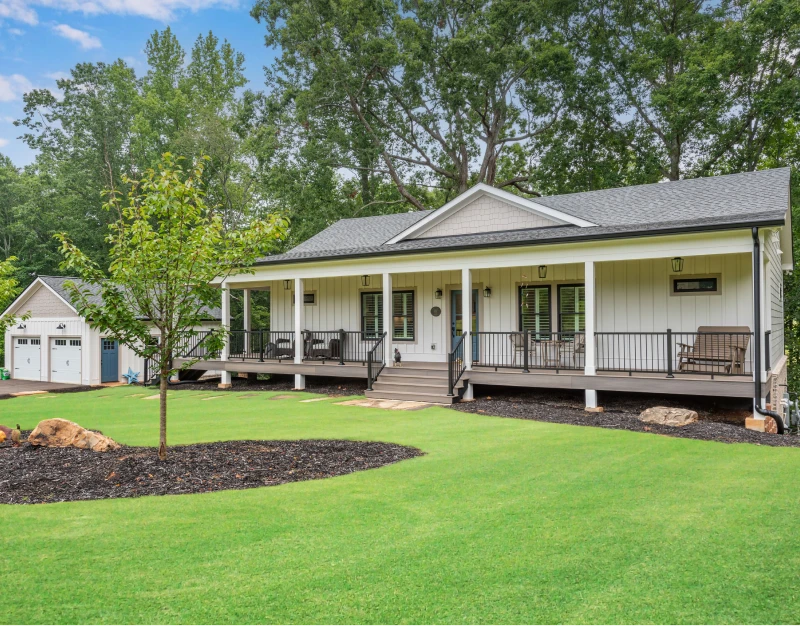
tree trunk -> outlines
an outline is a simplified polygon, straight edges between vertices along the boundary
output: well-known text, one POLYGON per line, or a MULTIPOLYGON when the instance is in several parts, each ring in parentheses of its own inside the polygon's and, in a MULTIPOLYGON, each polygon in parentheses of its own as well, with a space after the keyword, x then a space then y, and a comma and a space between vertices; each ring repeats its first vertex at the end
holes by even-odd
POLYGON ((167 425, 167 398, 168 376, 168 372, 164 372, 162 367, 160 379, 160 397, 159 401, 160 407, 160 433, 159 448, 158 452, 159 460, 164 461, 167 459, 167 445, 166 441, 167 425))

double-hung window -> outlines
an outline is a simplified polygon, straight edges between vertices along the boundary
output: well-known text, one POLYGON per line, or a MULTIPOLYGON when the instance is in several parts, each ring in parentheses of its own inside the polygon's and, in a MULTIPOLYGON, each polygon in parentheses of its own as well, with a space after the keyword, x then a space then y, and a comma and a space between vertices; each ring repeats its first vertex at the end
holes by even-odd
POLYGON ((568 334, 585 332, 585 285, 561 285, 558 287, 559 305, 559 328, 561 333, 568 334))
MULTIPOLYGON (((413 341, 415 337, 415 304, 413 291, 394 291, 392 297, 392 341, 413 341)), ((361 292, 361 331, 364 339, 377 338, 384 332, 383 323, 383 298, 381 292, 361 292)))
POLYGON ((535 339, 549 339, 551 334, 551 326, 550 286, 520 286, 519 291, 520 313, 520 330, 532 332, 535 339))

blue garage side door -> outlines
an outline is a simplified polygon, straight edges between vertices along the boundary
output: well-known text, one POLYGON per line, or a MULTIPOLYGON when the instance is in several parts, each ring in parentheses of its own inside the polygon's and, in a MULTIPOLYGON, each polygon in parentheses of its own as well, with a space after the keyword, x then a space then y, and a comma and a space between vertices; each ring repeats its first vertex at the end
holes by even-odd
POLYGON ((118 354, 118 342, 108 339, 102 339, 101 356, 101 382, 117 382, 119 379, 118 354))

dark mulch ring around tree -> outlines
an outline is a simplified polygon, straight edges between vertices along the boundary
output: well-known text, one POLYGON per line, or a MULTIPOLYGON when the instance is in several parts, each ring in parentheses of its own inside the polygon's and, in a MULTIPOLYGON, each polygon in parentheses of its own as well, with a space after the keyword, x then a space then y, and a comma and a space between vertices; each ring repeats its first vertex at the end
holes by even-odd
POLYGON ((676 437, 731 443, 746 443, 782 447, 800 447, 800 437, 794 434, 779 435, 746 430, 744 420, 749 414, 750 400, 735 398, 700 398, 684 396, 658 396, 638 394, 599 393, 600 404, 604 409, 603 413, 585 412, 584 393, 559 390, 518 390, 475 386, 475 401, 454 404, 452 408, 459 411, 511 418, 575 425, 645 432, 676 437), (699 418, 697 422, 681 427, 673 427, 641 422, 637 417, 644 409, 655 406, 679 407, 697 411, 699 418))
MULTIPOLYGON (((294 387, 294 375, 277 375, 273 374, 258 380, 249 380, 244 377, 233 376, 232 381, 232 388, 227 390, 218 389, 219 378, 210 378, 202 381, 192 382, 183 382, 170 385, 170 390, 231 391, 291 391, 294 387)), ((307 376, 306 381, 306 392, 335 396, 363 395, 366 389, 366 381, 361 379, 307 376)))
POLYGON ((224 490, 245 489, 337 476, 384 466, 423 455, 419 449, 390 443, 335 440, 279 441, 232 441, 169 447, 167 462, 159 462, 155 448, 123 447, 119 451, 100 453, 72 448, 37 448, 26 443, 16 448, 7 442, 0 445, 0 504, 30 504, 157 495, 190 494, 224 490))

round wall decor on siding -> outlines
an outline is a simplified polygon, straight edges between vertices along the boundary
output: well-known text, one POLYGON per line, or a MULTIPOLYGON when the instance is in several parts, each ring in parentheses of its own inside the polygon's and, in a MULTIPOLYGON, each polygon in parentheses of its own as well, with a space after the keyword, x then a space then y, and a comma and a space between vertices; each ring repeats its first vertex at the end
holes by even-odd
POLYGON ((432 316, 437 317, 441 314, 441 308, 437 306, 435 306, 431 308, 430 312, 432 316))

